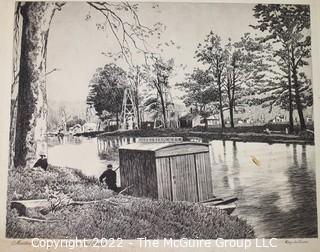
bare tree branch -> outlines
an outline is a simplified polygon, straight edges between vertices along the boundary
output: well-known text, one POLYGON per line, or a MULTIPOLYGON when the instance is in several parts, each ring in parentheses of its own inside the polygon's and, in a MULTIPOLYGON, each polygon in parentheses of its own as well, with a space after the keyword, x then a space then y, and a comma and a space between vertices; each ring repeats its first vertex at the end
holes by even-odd
POLYGON ((127 64, 132 67, 133 65, 131 46, 139 52, 143 53, 145 60, 147 64, 148 55, 150 55, 150 51, 148 50, 145 38, 156 31, 146 26, 142 25, 137 14, 135 5, 127 2, 114 3, 100 2, 87 2, 89 5, 101 13, 106 19, 108 25, 111 31, 115 37, 120 48, 121 54, 124 58, 127 64), (131 12, 135 24, 131 24, 119 16, 116 12, 122 10, 131 12), (142 47, 138 45, 138 41, 142 42, 142 47), (114 7, 116 11, 112 9, 114 7))

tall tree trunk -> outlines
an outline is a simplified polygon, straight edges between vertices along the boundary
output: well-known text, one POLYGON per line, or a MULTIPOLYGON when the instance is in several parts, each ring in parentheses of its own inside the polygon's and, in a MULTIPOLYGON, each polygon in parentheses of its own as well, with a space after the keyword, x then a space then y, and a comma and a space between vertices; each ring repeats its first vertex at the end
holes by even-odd
POLYGON ((137 114, 137 126, 140 130, 141 126, 141 119, 139 105, 140 105, 139 102, 139 92, 140 76, 140 70, 138 66, 137 66, 136 70, 136 74, 135 89, 135 103, 137 114))
POLYGON ((207 117, 204 117, 205 129, 206 131, 208 128, 208 121, 207 117))
POLYGON ((164 123, 164 128, 167 128, 167 120, 166 109, 166 105, 164 100, 163 93, 159 93, 160 99, 162 110, 163 117, 164 123))
POLYGON ((233 64, 232 81, 232 85, 231 102, 230 106, 231 108, 230 115, 231 127, 234 128, 234 115, 235 103, 236 105, 235 101, 235 97, 236 83, 236 76, 235 67, 235 63, 233 64))
POLYGON ((9 169, 13 169, 14 167, 15 145, 16 129, 17 107, 17 98, 19 82, 19 75, 20 51, 21 33, 22 21, 20 17, 21 6, 21 2, 16 3, 15 18, 14 38, 13 45, 14 50, 13 59, 13 82, 11 88, 11 99, 10 122, 10 126, 9 141, 10 145, 9 150, 9 169))
POLYGON ((137 113, 137 120, 136 118, 137 122, 137 128, 140 129, 141 127, 141 120, 140 115, 139 104, 137 103, 135 104, 137 113))
POLYGON ((234 128, 234 116, 233 113, 234 115, 233 110, 233 104, 231 101, 229 105, 230 120, 230 124, 231 128, 234 128))
POLYGON ((230 123, 230 127, 233 128, 234 128, 234 107, 233 100, 230 93, 230 91, 228 88, 228 98, 229 102, 227 103, 229 103, 228 107, 229 105, 229 109, 230 123))
POLYGON ((140 116, 139 103, 139 93, 138 86, 136 83, 135 98, 134 105, 136 109, 137 116, 136 121, 138 130, 139 129, 141 128, 141 120, 140 116))
POLYGON ((15 152, 14 162, 16 166, 28 167, 32 166, 38 157, 40 152, 47 154, 47 111, 46 78, 46 64, 47 42, 51 20, 58 6, 52 2, 26 2, 21 9, 23 20, 21 39, 20 68, 18 95, 17 120, 16 127, 15 152))
POLYGON ((110 120, 107 120, 107 132, 110 132, 111 131, 110 126, 110 120))
POLYGON ((228 78, 227 81, 227 91, 229 107, 230 123, 231 128, 234 128, 233 110, 233 100, 231 92, 231 81, 230 77, 226 77, 228 78))
MULTIPOLYGON (((292 95, 292 90, 291 73, 291 65, 289 60, 288 67, 288 83, 289 101, 289 108, 288 106, 289 112, 289 133, 292 134, 294 130, 293 120, 293 116, 292 95)), ((288 58, 290 58, 290 52, 288 48, 288 58)))
POLYGON ((16 131, 16 127, 17 109, 17 97, 14 97, 11 101, 10 121, 10 128, 9 139, 10 145, 9 150, 10 148, 9 159, 9 169, 13 169, 15 165, 14 166, 15 148, 16 131))
MULTIPOLYGON (((119 128, 119 114, 120 113, 116 112, 116 126, 118 130, 119 128)), ((127 128, 126 124, 125 127, 126 128, 127 128)))
POLYGON ((300 123, 300 127, 301 131, 302 131, 306 130, 306 126, 303 114, 303 109, 302 104, 300 98, 300 93, 298 79, 296 66, 293 65, 292 68, 293 79, 294 83, 295 95, 295 100, 299 117, 300 123))
POLYGON ((221 126, 223 130, 225 127, 223 112, 222 97, 221 79, 221 77, 219 73, 218 75, 217 84, 218 84, 219 100, 219 108, 220 112, 221 126))

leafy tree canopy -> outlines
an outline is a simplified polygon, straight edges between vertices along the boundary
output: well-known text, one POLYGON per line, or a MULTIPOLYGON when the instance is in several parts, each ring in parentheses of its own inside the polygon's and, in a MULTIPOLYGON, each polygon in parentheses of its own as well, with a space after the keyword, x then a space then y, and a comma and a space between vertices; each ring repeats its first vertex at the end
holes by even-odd
POLYGON ((213 83, 214 79, 212 75, 209 71, 205 71, 197 68, 189 76, 188 74, 186 82, 176 84, 187 93, 182 97, 186 106, 192 106, 196 108, 200 113, 207 111, 208 105, 218 101, 218 90, 214 87, 213 83))
POLYGON ((89 92, 87 99, 87 104, 93 104, 97 114, 101 119, 105 117, 105 114, 117 115, 121 112, 124 93, 124 90, 128 83, 127 80, 127 75, 125 71, 121 68, 113 64, 107 64, 102 68, 98 68, 90 81, 89 92))

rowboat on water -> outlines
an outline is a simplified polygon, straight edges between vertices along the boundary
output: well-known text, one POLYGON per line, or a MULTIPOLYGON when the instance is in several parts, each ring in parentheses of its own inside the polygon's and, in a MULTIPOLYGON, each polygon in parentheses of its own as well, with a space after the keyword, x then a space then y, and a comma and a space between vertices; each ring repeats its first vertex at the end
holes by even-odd
POLYGON ((198 202, 204 205, 210 207, 218 208, 218 209, 226 211, 229 215, 230 214, 237 208, 236 201, 239 199, 235 197, 231 197, 219 198, 214 196, 213 198, 200 202, 198 202))

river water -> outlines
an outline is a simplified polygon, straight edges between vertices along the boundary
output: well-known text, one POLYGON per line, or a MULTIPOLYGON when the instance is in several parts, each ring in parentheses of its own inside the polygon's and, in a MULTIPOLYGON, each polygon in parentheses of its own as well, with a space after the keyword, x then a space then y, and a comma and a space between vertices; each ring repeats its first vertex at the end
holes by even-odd
MULTIPOLYGON (((310 145, 284 144, 249 143, 230 141, 210 141, 212 171, 215 195, 222 196, 237 196, 239 199, 237 208, 233 214, 245 219, 253 226, 258 237, 295 238, 317 237, 317 231, 315 164, 315 147, 310 145)), ((50 141, 48 157, 50 164, 81 169, 86 175, 98 177, 105 170, 108 163, 118 166, 117 147, 109 146, 110 151, 102 154, 98 150, 97 138, 70 138, 61 144, 55 140, 50 141)), ((120 180, 117 185, 120 186, 120 180)))

